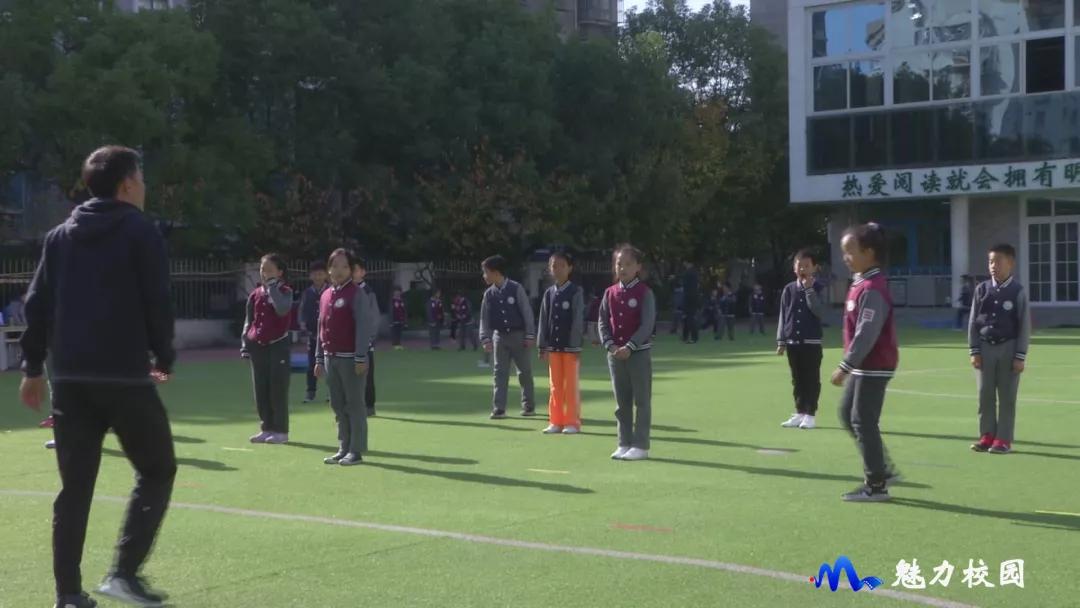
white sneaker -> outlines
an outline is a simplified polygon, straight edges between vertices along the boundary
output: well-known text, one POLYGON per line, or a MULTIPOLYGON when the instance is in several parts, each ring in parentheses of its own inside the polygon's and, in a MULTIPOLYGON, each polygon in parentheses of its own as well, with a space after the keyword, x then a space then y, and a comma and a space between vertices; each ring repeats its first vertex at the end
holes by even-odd
POLYGON ((611 456, 612 459, 617 459, 622 460, 625 456, 632 448, 620 446, 611 456))
POLYGON ((563 427, 551 424, 543 430, 543 433, 548 434, 557 434, 563 432, 563 427))
POLYGON ((639 448, 634 447, 627 451, 622 458, 622 460, 632 461, 637 460, 644 460, 648 459, 649 455, 648 450, 644 450, 639 448))
POLYGON ((55 449, 56 445, 56 443, 54 439, 52 439, 47 441, 43 446, 47 449, 55 449))
POLYGON ((572 426, 568 426, 564 428, 563 427, 562 433, 565 434, 576 434, 580 432, 580 429, 576 427, 572 426))
POLYGON ((815 429, 815 417, 810 415, 805 415, 802 421, 799 425, 799 429, 815 429))
POLYGON ((802 423, 805 417, 803 414, 795 413, 790 417, 787 421, 783 422, 781 426, 787 428, 794 428, 799 427, 802 423))

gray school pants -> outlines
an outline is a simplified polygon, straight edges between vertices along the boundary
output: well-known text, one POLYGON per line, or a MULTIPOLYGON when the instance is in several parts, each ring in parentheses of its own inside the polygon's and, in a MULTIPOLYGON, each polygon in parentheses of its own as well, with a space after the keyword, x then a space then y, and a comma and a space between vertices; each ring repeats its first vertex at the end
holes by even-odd
POLYGON ((981 435, 990 433, 997 439, 1011 443, 1014 436, 1016 405, 1020 375, 1013 371, 1013 363, 1016 351, 1016 340, 1011 340, 994 346, 987 342, 981 343, 982 368, 976 371, 979 400, 978 418, 981 435))
POLYGON ((368 437, 367 412, 365 400, 366 375, 357 376, 355 372, 355 360, 350 357, 332 357, 327 359, 327 380, 332 408, 336 416, 340 449, 345 452, 360 454, 368 449, 368 437))
POLYGON ((651 349, 633 352, 627 361, 617 360, 612 354, 608 353, 608 363, 617 405, 615 414, 617 421, 619 447, 634 447, 645 450, 650 448, 652 374, 651 349))
POLYGON ((496 332, 493 339, 494 361, 494 382, 493 411, 505 412, 506 408, 509 378, 511 363, 518 369, 517 373, 522 392, 521 402, 523 411, 530 412, 535 410, 535 396, 533 376, 531 367, 534 350, 524 345, 525 335, 523 331, 512 331, 505 335, 500 332, 496 332))

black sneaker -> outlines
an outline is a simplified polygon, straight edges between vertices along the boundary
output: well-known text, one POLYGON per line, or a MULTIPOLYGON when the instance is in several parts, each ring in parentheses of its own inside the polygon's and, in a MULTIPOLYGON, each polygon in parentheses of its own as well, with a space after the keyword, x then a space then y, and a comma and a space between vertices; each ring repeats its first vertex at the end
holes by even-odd
POLYGON ((532 417, 536 416, 536 413, 534 409, 527 409, 522 411, 521 415, 524 417, 532 417))
POLYGON ((489 417, 491 419, 505 419, 506 415, 505 411, 501 410, 496 410, 491 413, 489 417))
POLYGON ((316 393, 312 393, 308 392, 303 402, 305 404, 313 403, 316 399, 316 393))
POLYGON ((336 465, 346 456, 346 452, 340 451, 333 455, 324 459, 323 463, 330 465, 336 465))
POLYGON ((84 592, 77 595, 67 595, 59 596, 54 608, 95 608, 98 606, 97 602, 84 592))
POLYGON ((358 465, 362 463, 362 458, 360 454, 356 453, 350 452, 340 459, 338 463, 341 466, 353 466, 358 465))
POLYGON ((367 411, 367 417, 376 417, 376 410, 370 407, 367 411))
POLYGON ((97 593, 129 604, 146 608, 162 608, 167 595, 149 589, 146 582, 142 577, 134 576, 125 576, 113 574, 108 576, 98 588, 97 593))
POLYGON ((849 502, 883 502, 891 500, 884 483, 879 487, 875 487, 864 484, 852 492, 843 495, 843 500, 849 502))

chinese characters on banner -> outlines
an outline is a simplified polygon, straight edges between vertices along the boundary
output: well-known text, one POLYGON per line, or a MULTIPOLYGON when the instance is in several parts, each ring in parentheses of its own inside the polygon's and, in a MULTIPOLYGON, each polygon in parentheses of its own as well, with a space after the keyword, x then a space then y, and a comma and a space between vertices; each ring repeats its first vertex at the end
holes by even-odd
POLYGON ((841 198, 883 197, 973 193, 1035 188, 1080 187, 1080 162, 1046 161, 1034 167, 1015 166, 1009 165, 1005 170, 982 167, 977 172, 972 168, 932 169, 928 171, 893 171, 877 172, 870 175, 848 174, 843 181, 841 198))

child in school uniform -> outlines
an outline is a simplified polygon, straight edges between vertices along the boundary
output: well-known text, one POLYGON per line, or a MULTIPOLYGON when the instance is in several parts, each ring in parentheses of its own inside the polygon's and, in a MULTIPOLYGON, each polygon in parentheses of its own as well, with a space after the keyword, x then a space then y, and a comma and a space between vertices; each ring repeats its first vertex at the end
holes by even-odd
POLYGON ((328 264, 332 287, 324 292, 320 301, 319 340, 317 355, 316 376, 326 378, 330 394, 332 408, 337 418, 339 449, 335 454, 323 460, 325 464, 346 466, 359 465, 362 461, 362 454, 368 447, 367 409, 365 403, 368 347, 374 336, 373 318, 369 309, 370 301, 365 292, 352 279, 354 257, 348 250, 338 249, 331 254, 328 264))
POLYGON ((717 332, 715 338, 720 339, 722 332, 726 330, 729 340, 733 341, 736 318, 736 296, 733 290, 726 284, 721 287, 721 293, 718 305, 718 318, 717 332))
POLYGON ((756 331, 765 336, 764 320, 766 309, 766 301, 762 286, 761 284, 755 284, 751 296, 749 305, 751 317, 751 326, 750 331, 751 335, 756 331))
POLYGON ((302 293, 300 308, 300 319, 301 329, 308 334, 308 352, 307 389, 304 403, 311 403, 315 401, 317 389, 317 380, 314 375, 315 357, 317 346, 318 312, 319 300, 322 293, 328 286, 328 278, 325 263, 321 262, 316 262, 311 265, 309 272, 309 278, 312 284, 302 293))
POLYGON ((477 330, 475 325, 472 305, 463 292, 459 291, 456 296, 452 306, 452 312, 459 326, 458 343, 458 351, 465 351, 467 344, 471 344, 473 352, 479 350, 479 339, 477 330))
POLYGON ((595 347, 601 344, 598 327, 599 316, 602 297, 594 292, 592 292, 586 314, 586 330, 590 340, 595 347))
POLYGON ((973 451, 1006 454, 1010 452, 1014 434, 1017 393, 1021 374, 1025 368, 1032 329, 1027 292, 1013 275, 1016 253, 1012 245, 1000 244, 992 247, 988 253, 988 265, 991 278, 977 286, 974 292, 970 313, 968 333, 971 362, 976 371, 979 400, 978 418, 981 438, 970 447, 973 451))
POLYGON ((373 330, 371 343, 367 351, 367 369, 365 389, 365 402, 368 418, 376 416, 376 392, 374 344, 378 337, 382 319, 377 296, 374 289, 366 280, 366 260, 361 257, 355 257, 354 262, 353 280, 364 293, 368 300, 367 310, 372 317, 371 322, 373 330))
POLYGON ((404 350, 402 343, 402 335, 407 323, 407 309, 404 301, 401 287, 394 287, 391 304, 392 312, 392 322, 391 326, 392 344, 394 350, 404 350))
POLYGON ((484 282, 489 285, 483 296, 480 318, 480 340, 486 352, 494 354, 494 386, 491 419, 501 419, 506 417, 507 395, 511 363, 516 366, 521 389, 522 416, 535 416, 535 399, 531 357, 536 338, 534 316, 526 291, 522 285, 506 277, 507 261, 501 256, 497 255, 485 259, 481 264, 484 282))
POLYGON ((617 406, 618 447, 611 457, 617 460, 644 460, 648 458, 650 445, 652 380, 651 342, 656 310, 655 298, 651 289, 641 281, 643 254, 630 244, 617 246, 614 256, 614 268, 617 282, 607 289, 602 300, 599 320, 601 340, 608 353, 608 363, 617 406))
POLYGON ((702 321, 700 327, 700 331, 705 331, 712 327, 714 335, 714 339, 719 340, 720 336, 719 304, 720 296, 719 290, 713 289, 705 300, 702 309, 702 321))
POLYGON ((260 272, 262 283, 249 296, 246 307, 245 323, 243 328, 241 356, 251 362, 253 385, 257 410, 261 423, 260 432, 250 437, 251 443, 283 444, 288 442, 289 423, 288 398, 291 373, 291 344, 289 338, 292 304, 292 290, 283 280, 285 265, 281 257, 276 254, 267 254, 261 259, 260 272))
POLYGON ((427 321, 429 329, 430 346, 432 350, 441 350, 440 342, 441 338, 441 332, 445 319, 445 315, 441 289, 435 288, 429 301, 427 307, 427 321))
POLYGON ((814 279, 817 269, 816 258, 810 250, 804 249, 795 254, 793 265, 796 279, 785 286, 781 295, 779 319, 777 329, 777 355, 783 357, 786 353, 792 379, 794 401, 796 412, 781 426, 787 428, 813 429, 816 425, 815 418, 821 390, 820 372, 822 359, 823 330, 821 323, 824 312, 824 305, 820 296, 823 286, 814 279))
POLYGON ((897 478, 882 441, 879 425, 887 384, 894 374, 899 362, 899 356, 892 301, 886 277, 883 271, 888 249, 885 232, 877 223, 868 223, 848 229, 842 239, 843 260, 855 276, 846 298, 843 322, 844 358, 830 378, 834 386, 845 386, 839 412, 842 423, 855 438, 863 459, 865 484, 841 498, 850 502, 880 502, 889 500, 888 484, 897 478))
POLYGON ((549 424, 544 433, 576 434, 581 430, 579 376, 585 317, 583 289, 569 280, 573 267, 573 256, 567 252, 556 252, 549 257, 549 271, 556 282, 544 294, 541 302, 538 333, 538 344, 541 358, 548 362, 550 379, 549 414, 549 424))

